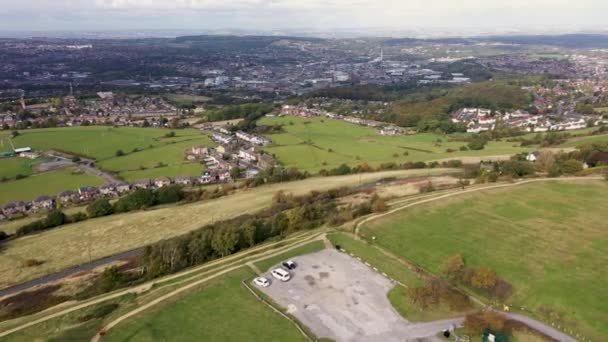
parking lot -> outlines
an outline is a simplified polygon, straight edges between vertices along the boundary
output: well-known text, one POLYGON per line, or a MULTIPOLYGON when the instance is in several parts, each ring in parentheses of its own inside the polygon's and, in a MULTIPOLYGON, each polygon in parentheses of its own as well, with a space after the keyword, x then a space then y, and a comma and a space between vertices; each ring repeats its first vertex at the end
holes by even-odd
POLYGON ((320 252, 294 258, 298 266, 292 273, 292 279, 286 283, 276 280, 268 273, 263 275, 273 281, 270 286, 261 290, 267 294, 277 303, 286 309, 301 322, 310 328, 318 338, 326 337, 338 341, 406 341, 429 336, 434 340, 434 335, 450 325, 449 321, 418 324, 411 324, 400 316, 393 308, 386 295, 395 286, 392 282, 356 259, 335 250, 325 250, 320 252))

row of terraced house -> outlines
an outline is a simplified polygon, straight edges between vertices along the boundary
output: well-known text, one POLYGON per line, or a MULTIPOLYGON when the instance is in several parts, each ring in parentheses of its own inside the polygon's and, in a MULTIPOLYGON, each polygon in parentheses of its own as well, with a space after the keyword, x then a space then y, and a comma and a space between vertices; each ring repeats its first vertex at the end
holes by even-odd
POLYGON ((176 177, 172 179, 168 177, 161 177, 153 179, 145 179, 130 183, 121 183, 107 184, 100 187, 82 187, 74 191, 71 190, 62 192, 55 196, 41 196, 30 202, 19 201, 10 203, 0 208, 0 221, 17 218, 37 213, 49 211, 55 209, 60 206, 63 207, 81 204, 85 204, 100 198, 116 198, 135 190, 140 189, 156 189, 175 184, 185 186, 209 184, 230 181, 230 174, 220 174, 210 171, 206 171, 200 177, 182 176, 176 177))

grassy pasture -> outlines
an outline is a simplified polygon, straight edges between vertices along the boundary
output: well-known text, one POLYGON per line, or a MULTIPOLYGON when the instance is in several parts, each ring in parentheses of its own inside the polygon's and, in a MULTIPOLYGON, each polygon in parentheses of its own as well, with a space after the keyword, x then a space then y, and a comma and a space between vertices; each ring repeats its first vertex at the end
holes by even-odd
POLYGON ((285 133, 271 135, 274 145, 265 149, 268 153, 275 154, 281 162, 288 166, 294 166, 310 172, 317 172, 322 169, 332 169, 343 163, 353 166, 366 162, 371 165, 376 166, 385 162, 427 161, 450 158, 456 159, 466 156, 474 157, 513 154, 530 150, 525 148, 515 147, 513 143, 503 142, 490 142, 483 151, 458 151, 460 147, 467 144, 460 141, 450 142, 448 136, 443 136, 432 134, 420 134, 409 136, 401 136, 389 137, 380 135, 375 129, 356 125, 337 120, 315 118, 279 117, 263 118, 259 123, 268 125, 279 124, 284 125, 285 133), (457 150, 448 154, 447 149, 457 150), (437 140, 442 140, 438 145, 437 140))
MULTIPOLYGON (((15 147, 23 147, 28 146, 38 150, 44 150, 55 149, 72 153, 85 155, 97 160, 100 167, 106 170, 116 172, 127 181, 133 181, 141 178, 165 176, 193 175, 199 175, 204 169, 203 165, 187 163, 184 159, 184 152, 187 148, 197 145, 213 146, 214 145, 207 135, 197 130, 173 130, 177 136, 165 139, 165 135, 172 131, 164 129, 123 127, 119 128, 96 126, 88 127, 58 128, 21 131, 21 135, 12 140, 15 147), (116 157, 117 150, 122 150, 126 155, 122 157, 116 157), (160 163, 168 164, 166 167, 154 168, 160 163)), ((3 143, 0 149, 8 151, 12 148, 7 137, 2 138, 3 143)))
POLYGON ((80 187, 85 186, 100 186, 105 182, 100 178, 86 174, 73 174, 74 169, 64 169, 35 175, 19 180, 2 183, 0 183, 0 206, 15 201, 29 201, 43 195, 54 195, 67 190, 75 190, 80 187))
POLYGON ((45 161, 42 157, 36 160, 31 160, 26 158, 12 157, 10 158, 4 158, 0 159, 0 178, 6 177, 7 178, 12 179, 19 174, 27 176, 33 174, 35 170, 34 169, 35 166, 45 161))
MULTIPOLYGON (((15 147, 30 147, 40 150, 56 149, 92 157, 98 161, 114 158, 117 150, 122 149, 126 154, 135 149, 148 149, 186 140, 192 140, 194 146, 197 142, 201 144, 208 141, 199 130, 175 130, 176 137, 164 139, 164 135, 172 131, 165 129, 124 127, 116 128, 104 126, 89 126, 85 127, 53 128, 45 129, 23 130, 21 135, 12 140, 15 147)), ((4 149, 9 151, 11 146, 4 143, 4 149)))
POLYGON ((313 190, 321 191, 346 186, 354 186, 390 177, 414 177, 446 173, 441 169, 426 170, 394 171, 335 177, 312 178, 301 181, 259 187, 214 200, 183 205, 178 208, 173 206, 94 219, 65 226, 35 235, 22 238, 6 243, 0 255, 0 271, 4 276, 0 278, 0 287, 5 287, 90 261, 89 254, 94 260, 147 245, 165 239, 189 232, 212 222, 258 211, 269 206, 275 193, 281 189, 301 196, 313 190), (46 262, 41 266, 26 269, 14 266, 33 257, 46 262))
POLYGON ((112 329, 104 340, 111 341, 152 341, 167 340, 186 341, 190 340, 207 341, 306 341, 305 337, 287 320, 260 302, 246 289, 241 285, 241 281, 254 275, 252 271, 247 268, 241 268, 222 277, 195 291, 176 299, 172 302, 159 305, 112 329))
POLYGON ((515 293, 507 302, 517 308, 525 308, 546 321, 569 327, 594 340, 608 333, 608 298, 602 295, 608 286, 608 277, 604 269, 608 262, 608 237, 606 228, 608 199, 605 195, 608 190, 608 183, 600 181, 580 181, 576 182, 551 182, 523 185, 508 189, 492 190, 471 194, 413 207, 366 224, 361 233, 367 238, 376 237, 377 244, 438 274, 448 256, 460 253, 470 267, 486 266, 495 269, 498 275, 514 285, 515 293))

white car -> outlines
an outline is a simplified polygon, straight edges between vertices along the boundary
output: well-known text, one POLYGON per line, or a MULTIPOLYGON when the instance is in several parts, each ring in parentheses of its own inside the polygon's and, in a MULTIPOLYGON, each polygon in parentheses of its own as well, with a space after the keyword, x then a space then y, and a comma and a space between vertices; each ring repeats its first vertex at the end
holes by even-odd
POLYGON ((254 283, 259 286, 265 288, 269 286, 270 286, 270 280, 264 277, 258 277, 254 279, 254 283))
POLYGON ((272 276, 277 279, 281 281, 286 282, 290 280, 291 276, 289 272, 281 268, 276 268, 271 271, 272 276))

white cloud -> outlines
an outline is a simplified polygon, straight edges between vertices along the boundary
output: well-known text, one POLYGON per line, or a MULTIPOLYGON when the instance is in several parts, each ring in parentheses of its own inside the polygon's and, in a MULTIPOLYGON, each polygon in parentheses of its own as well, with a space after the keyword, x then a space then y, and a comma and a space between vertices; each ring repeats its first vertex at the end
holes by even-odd
POLYGON ((608 13, 608 0, 380 0, 20 0, 0 0, 0 27, 34 25, 46 29, 52 29, 56 26, 79 28, 109 27, 196 28, 260 28, 265 29, 297 27, 332 28, 381 27, 394 28, 459 27, 514 27, 522 29, 543 26, 562 27, 605 27, 603 13, 608 13))

